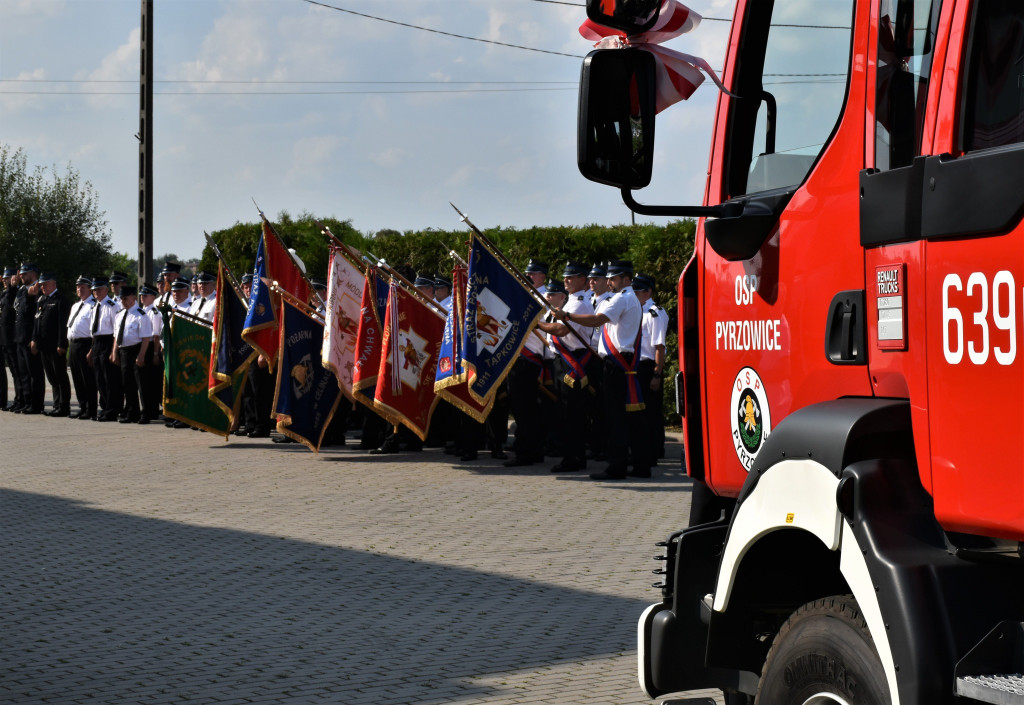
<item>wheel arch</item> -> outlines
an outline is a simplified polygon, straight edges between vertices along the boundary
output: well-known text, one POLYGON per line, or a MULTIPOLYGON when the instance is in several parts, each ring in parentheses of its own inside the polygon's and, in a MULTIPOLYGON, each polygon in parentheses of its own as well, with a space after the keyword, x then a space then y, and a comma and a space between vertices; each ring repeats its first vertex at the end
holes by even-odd
POLYGON ((717 578, 708 639, 708 663, 759 672, 773 638, 789 614, 807 602, 837 594, 853 593, 864 613, 889 682, 894 705, 899 703, 896 674, 882 613, 864 555, 840 509, 840 485, 845 467, 867 458, 912 458, 913 446, 908 401, 852 398, 824 402, 793 413, 777 426, 759 456, 741 492, 729 530, 717 578), (751 625, 763 632, 751 635, 751 625))

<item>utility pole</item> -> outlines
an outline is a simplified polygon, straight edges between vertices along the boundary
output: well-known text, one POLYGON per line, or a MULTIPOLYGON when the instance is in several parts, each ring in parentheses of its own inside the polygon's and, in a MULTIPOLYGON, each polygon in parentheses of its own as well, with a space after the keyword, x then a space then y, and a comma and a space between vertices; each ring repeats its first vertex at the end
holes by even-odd
POLYGON ((139 223, 138 234, 139 240, 137 273, 139 285, 145 282, 153 283, 153 222, 152 159, 153 155, 152 142, 153 130, 152 126, 153 72, 153 24, 154 0, 141 0, 140 115, 140 127, 137 137, 139 141, 139 223))

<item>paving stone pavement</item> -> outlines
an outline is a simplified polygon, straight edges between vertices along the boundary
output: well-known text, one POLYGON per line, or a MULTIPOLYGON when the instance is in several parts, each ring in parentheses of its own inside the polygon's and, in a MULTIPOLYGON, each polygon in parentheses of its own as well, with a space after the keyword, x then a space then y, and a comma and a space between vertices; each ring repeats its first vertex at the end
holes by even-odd
POLYGON ((0 421, 0 703, 281 704, 287 703, 504 705, 571 702, 612 705, 649 704, 636 683, 635 621, 642 609, 657 599, 653 543, 686 523, 691 486, 674 461, 656 467, 654 479, 606 483, 547 472, 551 464, 510 470, 489 459, 455 465, 440 451, 373 457, 348 446, 314 454, 302 447, 233 437, 228 443, 205 432, 3 414, 0 421))

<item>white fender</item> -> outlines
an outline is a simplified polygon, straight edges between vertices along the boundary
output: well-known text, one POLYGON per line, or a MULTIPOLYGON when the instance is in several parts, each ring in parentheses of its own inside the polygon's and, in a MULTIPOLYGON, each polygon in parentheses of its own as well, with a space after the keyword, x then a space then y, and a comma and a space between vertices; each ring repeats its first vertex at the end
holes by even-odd
POLYGON ((839 480, 830 470, 813 460, 785 460, 773 466, 763 474, 753 492, 739 506, 733 518, 717 579, 713 608, 717 612, 726 612, 739 567, 748 550, 766 534, 778 530, 801 529, 817 537, 830 551, 840 550, 840 570, 850 587, 866 620, 888 680, 892 705, 900 705, 896 677, 888 635, 866 563, 851 529, 839 512, 836 503, 836 493, 839 480))

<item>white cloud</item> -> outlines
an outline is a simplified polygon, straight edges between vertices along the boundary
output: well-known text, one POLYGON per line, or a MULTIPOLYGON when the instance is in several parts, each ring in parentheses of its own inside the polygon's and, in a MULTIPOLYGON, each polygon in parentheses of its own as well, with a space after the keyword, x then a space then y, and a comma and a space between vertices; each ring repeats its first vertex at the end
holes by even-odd
POLYGON ((388 168, 394 168, 406 163, 411 156, 410 152, 399 147, 392 147, 381 151, 368 153, 367 158, 374 163, 381 167, 388 168))
POLYGON ((141 32, 137 26, 131 30, 127 40, 102 59, 96 69, 88 74, 88 78, 94 80, 129 80, 137 78, 139 73, 141 32))
POLYGON ((65 10, 66 0, 50 0, 45 2, 40 0, 1 0, 0 5, 0 16, 6 20, 10 18, 16 18, 20 21, 43 19, 48 19, 59 15, 65 10))
POLYGON ((302 138, 296 141, 292 148, 292 164, 286 175, 286 181, 300 183, 318 181, 323 179, 337 161, 336 154, 341 141, 338 137, 331 135, 316 135, 302 138))

